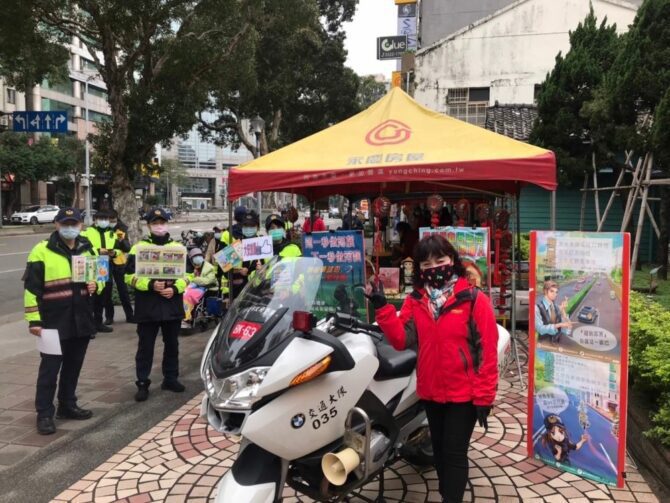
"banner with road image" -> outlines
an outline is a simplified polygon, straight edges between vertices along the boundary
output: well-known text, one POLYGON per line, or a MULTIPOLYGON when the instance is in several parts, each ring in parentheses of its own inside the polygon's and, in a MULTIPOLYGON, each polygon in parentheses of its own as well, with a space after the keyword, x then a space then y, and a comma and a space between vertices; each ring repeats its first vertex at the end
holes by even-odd
POLYGON ((609 485, 622 487, 625 463, 627 392, 628 332, 630 238, 628 233, 595 233, 552 231, 535 231, 531 233, 530 256, 530 341, 528 415, 528 454, 562 470, 609 485))

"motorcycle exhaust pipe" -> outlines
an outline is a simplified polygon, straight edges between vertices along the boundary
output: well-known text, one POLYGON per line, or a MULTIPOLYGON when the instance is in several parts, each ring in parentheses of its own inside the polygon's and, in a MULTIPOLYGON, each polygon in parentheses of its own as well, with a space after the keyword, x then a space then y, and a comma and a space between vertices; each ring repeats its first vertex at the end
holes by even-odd
POLYGON ((361 459, 357 452, 351 448, 346 448, 337 453, 328 453, 323 456, 321 464, 322 470, 327 480, 333 485, 340 486, 345 483, 349 474, 360 465, 361 459))

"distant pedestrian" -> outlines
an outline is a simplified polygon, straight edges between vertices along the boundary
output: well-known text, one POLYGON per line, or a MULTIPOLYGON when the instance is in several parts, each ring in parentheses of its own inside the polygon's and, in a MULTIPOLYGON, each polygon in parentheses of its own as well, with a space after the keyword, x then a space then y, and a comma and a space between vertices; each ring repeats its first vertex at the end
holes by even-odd
POLYGON ((82 224, 79 210, 72 208, 62 208, 55 217, 56 229, 47 239, 38 243, 29 255, 24 276, 24 296, 25 318, 29 323, 30 333, 37 337, 47 336, 46 330, 57 331, 61 354, 50 354, 40 353, 41 359, 37 380, 35 401, 38 433, 46 435, 55 433, 54 412, 59 419, 85 420, 92 416, 92 411, 78 407, 75 391, 89 342, 96 331, 93 313, 93 297, 101 287, 94 282, 76 283, 72 281, 72 256, 92 256, 96 253, 89 240, 80 235, 82 224), (53 406, 58 383, 58 410, 53 406))
POLYGON ((136 383, 138 390, 135 396, 135 401, 146 401, 149 395, 150 377, 153 360, 155 343, 159 330, 162 334, 164 347, 162 365, 163 380, 161 388, 175 392, 183 392, 186 388, 178 380, 179 366, 178 336, 182 319, 184 318, 183 295, 186 285, 185 271, 181 271, 185 277, 174 280, 151 279, 136 276, 136 245, 151 245, 165 247, 183 247, 180 243, 172 240, 168 232, 168 216, 163 209, 155 208, 150 210, 145 217, 149 228, 149 235, 134 245, 128 256, 125 279, 127 284, 135 289, 135 320, 137 324, 138 346, 136 357, 136 383))
POLYGON ((314 232, 322 232, 327 230, 325 223, 318 212, 314 216, 306 218, 303 224, 303 231, 307 233, 314 232))

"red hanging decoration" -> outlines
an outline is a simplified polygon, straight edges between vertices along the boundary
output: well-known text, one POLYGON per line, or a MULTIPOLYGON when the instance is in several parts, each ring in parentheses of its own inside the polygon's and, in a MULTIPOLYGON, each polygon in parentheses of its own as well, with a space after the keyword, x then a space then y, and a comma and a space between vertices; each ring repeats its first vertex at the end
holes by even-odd
POLYGON ((493 219, 496 228, 495 235, 495 252, 494 281, 500 288, 497 304, 499 314, 503 315, 507 309, 506 305, 507 289, 511 282, 512 267, 511 258, 511 250, 513 243, 513 238, 512 233, 508 230, 509 224, 509 212, 503 208, 495 210, 493 219))
POLYGON ((469 217, 470 213, 470 202, 466 199, 461 199, 454 205, 454 210, 456 214, 457 219, 456 220, 455 225, 460 227, 464 227, 468 226, 469 217))
POLYGON ((486 227, 490 228, 493 227, 493 223, 491 219, 491 206, 487 203, 478 203, 475 208, 475 212, 478 223, 480 227, 486 227))

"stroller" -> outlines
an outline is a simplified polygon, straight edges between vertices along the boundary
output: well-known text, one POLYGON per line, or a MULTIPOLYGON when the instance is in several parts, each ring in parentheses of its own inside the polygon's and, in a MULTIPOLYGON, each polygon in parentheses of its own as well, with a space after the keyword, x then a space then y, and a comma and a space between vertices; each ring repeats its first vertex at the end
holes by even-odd
POLYGON ((216 326, 225 315, 227 311, 227 304, 228 300, 219 292, 208 291, 193 309, 191 328, 181 328, 180 335, 186 336, 204 332, 211 326, 216 326))

